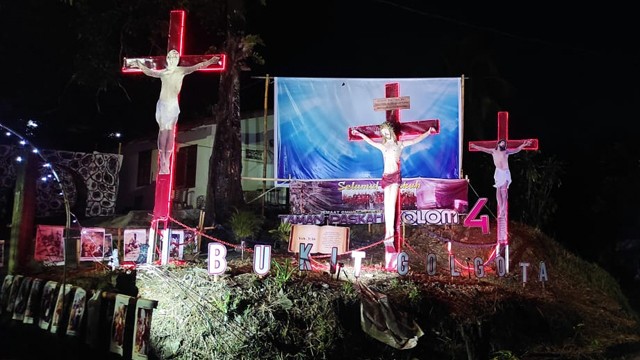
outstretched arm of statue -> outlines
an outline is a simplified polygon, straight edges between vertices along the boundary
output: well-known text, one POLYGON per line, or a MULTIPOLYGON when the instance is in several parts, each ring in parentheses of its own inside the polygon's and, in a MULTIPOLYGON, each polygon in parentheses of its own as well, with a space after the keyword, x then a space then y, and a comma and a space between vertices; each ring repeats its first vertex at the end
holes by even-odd
POLYGON ((508 150, 508 154, 514 154, 520 151, 526 147, 532 144, 532 140, 528 139, 527 139, 520 145, 514 149, 510 150, 508 150))
POLYGON ((185 74, 189 74, 198 70, 209 66, 220 61, 220 57, 216 55, 217 56, 212 56, 210 59, 188 67, 186 67, 184 69, 185 74))
POLYGON ((491 154, 492 152, 493 154, 494 149, 480 146, 473 143, 471 143, 470 146, 470 148, 476 150, 491 154))
POLYGON ((383 148, 381 144, 374 141, 369 137, 360 131, 356 129, 352 129, 351 131, 352 135, 361 137, 368 144, 381 150, 383 150, 383 148))
POLYGON ((160 78, 161 72, 159 71, 148 68, 144 63, 139 60, 136 60, 133 65, 134 67, 138 67, 145 75, 153 77, 160 78))
POLYGON ((417 143, 423 140, 430 135, 435 133, 437 132, 435 128, 434 127, 430 127, 427 131, 415 138, 414 139, 402 141, 404 146, 409 146, 417 143))

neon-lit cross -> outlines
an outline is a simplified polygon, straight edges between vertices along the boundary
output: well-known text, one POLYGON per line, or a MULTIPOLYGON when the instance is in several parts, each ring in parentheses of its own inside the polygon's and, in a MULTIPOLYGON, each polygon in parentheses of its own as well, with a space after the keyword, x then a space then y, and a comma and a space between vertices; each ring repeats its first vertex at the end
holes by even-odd
MULTIPOLYGON (((218 62, 196 71, 220 72, 224 71, 226 67, 226 57, 224 54, 192 55, 183 55, 184 45, 185 10, 172 10, 170 13, 170 19, 167 48, 167 53, 172 50, 177 50, 180 55, 179 66, 191 66, 207 60, 217 55, 220 59, 218 62)), ((173 174, 175 162, 175 141, 172 141, 174 148, 172 149, 170 158, 169 173, 157 173, 156 180, 155 199, 152 224, 152 230, 157 232, 159 224, 162 223, 166 229, 167 221, 171 213, 173 178, 173 174)), ((121 70, 124 74, 133 73, 137 73, 142 74, 142 70, 137 67, 137 62, 140 61, 147 67, 153 70, 163 70, 166 66, 166 55, 161 56, 153 56, 134 58, 124 58, 121 70)), ((154 240, 150 234, 150 248, 153 252, 153 242, 154 240)), ((177 131, 177 125, 173 132, 174 138, 177 131)), ((148 256, 148 262, 152 261, 153 256, 148 256)))
MULTIPOLYGON (((518 139, 520 140, 509 139, 508 130, 508 112, 498 112, 497 137, 495 140, 478 141, 470 141, 468 147, 471 152, 480 151, 470 146, 473 144, 487 148, 495 148, 500 140, 504 139, 507 145, 507 149, 514 149, 522 145, 525 141, 529 140, 531 141, 530 145, 524 147, 521 149, 529 151, 538 149, 538 139, 518 139)), ((508 246, 508 202, 503 203, 504 209, 497 209, 498 214, 497 221, 497 241, 498 251, 500 245, 504 245, 508 246)))
MULTIPOLYGON (((422 134, 431 127, 435 128, 437 133, 439 133, 439 120, 435 119, 406 122, 400 122, 400 110, 410 108, 410 96, 399 96, 399 83, 389 83, 385 85, 385 98, 374 99, 374 111, 386 111, 386 121, 397 124, 397 139, 400 141, 414 138, 422 134)), ((398 189, 398 194, 396 202, 396 207, 394 223, 394 234, 393 245, 385 241, 385 266, 387 270, 396 270, 397 255, 401 252, 404 241, 402 237, 401 224, 402 199, 400 189, 398 189)), ((373 140, 382 138, 379 125, 368 125, 352 127, 348 128, 348 139, 351 141, 358 141, 363 139, 358 136, 352 134, 352 129, 356 129, 373 140)))
MULTIPOLYGON (((220 61, 197 71, 214 72, 223 72, 226 68, 226 57, 224 54, 192 55, 187 55, 183 54, 184 44, 185 10, 172 10, 170 13, 170 19, 167 48, 167 53, 174 49, 178 51, 180 55, 180 66, 191 66, 209 59, 215 55, 220 56, 220 61)), ((166 55, 154 56, 131 58, 124 58, 121 71, 124 73, 141 73, 142 71, 135 65, 137 61, 143 62, 145 66, 151 69, 159 70, 164 68, 166 64, 166 55)))
MULTIPOLYGON (((184 41, 185 10, 172 10, 170 13, 170 23, 169 27, 167 52, 176 48, 180 54, 180 66, 190 66, 206 60, 214 55, 183 55, 184 41)), ((169 174, 158 174, 156 183, 155 202, 153 216, 154 221, 160 220, 165 222, 171 211, 171 192, 172 188, 174 163, 175 156, 171 156, 170 165, 171 170, 169 174)), ((158 70, 163 69, 166 65, 166 56, 154 56, 135 58, 124 58, 121 71, 124 73, 143 73, 135 64, 139 61, 143 62, 148 68, 158 70)), ((220 72, 225 70, 226 64, 226 58, 224 54, 220 54, 220 62, 197 71, 211 71, 220 72)), ((174 150, 171 154, 175 154, 174 150)))

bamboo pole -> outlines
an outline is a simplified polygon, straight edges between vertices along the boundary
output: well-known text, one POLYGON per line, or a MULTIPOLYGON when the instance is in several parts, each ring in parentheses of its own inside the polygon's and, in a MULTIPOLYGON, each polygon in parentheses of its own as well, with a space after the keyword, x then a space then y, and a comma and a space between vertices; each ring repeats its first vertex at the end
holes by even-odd
MULTIPOLYGON (((268 98, 269 78, 269 74, 266 74, 265 80, 264 103, 263 133, 263 178, 266 178, 267 174, 267 162, 268 144, 267 140, 268 112, 268 98)), ((263 196, 261 201, 262 205, 262 214, 264 217, 265 209, 265 197, 263 196)), ((264 179, 262 182, 262 193, 264 194, 266 191, 266 182, 264 179)))

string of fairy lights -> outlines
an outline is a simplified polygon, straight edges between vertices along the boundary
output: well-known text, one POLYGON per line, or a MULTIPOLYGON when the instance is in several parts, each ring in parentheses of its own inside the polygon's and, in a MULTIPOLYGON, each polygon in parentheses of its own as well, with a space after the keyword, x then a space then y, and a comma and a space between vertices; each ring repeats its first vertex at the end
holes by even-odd
MULTIPOLYGON (((21 134, 4 124, 0 122, 0 128, 3 133, 6 142, 14 146, 18 149, 25 149, 16 155, 13 159, 16 163, 24 163, 27 161, 25 152, 29 152, 39 157, 42 164, 39 170, 40 174, 39 181, 46 182, 53 181, 59 186, 59 193, 56 194, 61 197, 64 204, 68 219, 67 224, 67 228, 72 223, 78 223, 78 217, 70 210, 69 200, 61 178, 55 168, 55 164, 50 163, 41 153, 38 147, 21 134), (14 142, 13 145, 9 143, 14 142)), ((33 129, 38 127, 38 123, 32 120, 28 120, 27 125, 27 134, 32 133, 33 129)))

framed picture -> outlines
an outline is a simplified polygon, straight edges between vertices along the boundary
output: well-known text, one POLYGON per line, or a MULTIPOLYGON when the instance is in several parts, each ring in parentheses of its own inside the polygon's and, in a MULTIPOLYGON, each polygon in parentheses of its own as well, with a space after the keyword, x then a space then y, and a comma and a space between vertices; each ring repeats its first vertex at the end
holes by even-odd
POLYGON ((104 257, 105 229, 103 228, 84 228, 81 230, 80 245, 81 243, 80 261, 102 261, 104 257))
POLYGON ((8 302, 6 308, 7 312, 12 314, 14 310, 15 303, 19 293, 21 284, 25 276, 21 275, 15 275, 13 278, 10 291, 9 294, 8 302))
POLYGON ((25 277, 21 284, 15 301, 13 315, 12 320, 23 321, 26 308, 33 280, 33 277, 25 277))
POLYGON ((114 248, 116 248, 115 244, 113 242, 113 238, 112 234, 108 233, 107 233, 103 236, 105 236, 104 243, 104 250, 103 259, 106 260, 110 260, 111 258, 112 252, 114 248))
POLYGON ((64 226, 37 225, 34 261, 55 262, 61 262, 64 258, 64 226))
POLYGON ((112 324, 111 326, 111 330, 110 351, 123 356, 124 338, 125 330, 128 307, 129 307, 129 301, 131 297, 123 294, 117 294, 115 300, 112 324))
POLYGON ((80 287, 76 287, 75 290, 70 312, 69 318, 67 326, 66 334, 71 336, 75 336, 79 333, 84 315, 86 306, 87 298, 87 294, 85 290, 80 287))
POLYGON ((0 267, 4 267, 4 262, 5 252, 4 248, 5 244, 5 240, 0 240, 0 267))
POLYGON ((144 257, 146 262, 147 251, 148 247, 147 230, 145 229, 124 229, 124 262, 134 262, 138 263, 141 261, 140 256, 144 257))
POLYGON ((45 282, 43 279, 38 278, 34 278, 29 295, 23 319, 23 323, 28 324, 34 324, 35 320, 39 315, 40 311, 40 305, 42 294, 42 290, 44 286, 45 282))
POLYGON ((40 315, 38 324, 41 329, 45 330, 49 329, 55 304, 56 296, 56 290, 59 284, 55 281, 50 280, 45 283, 42 294, 40 308, 40 315))
POLYGON ((54 334, 58 332, 62 319, 64 316, 63 312, 65 309, 64 304, 70 302, 71 292, 72 288, 73 290, 73 285, 69 284, 64 285, 66 286, 59 286, 57 296, 55 303, 54 310, 52 314, 50 332, 54 334))
POLYGON ((184 251, 184 230, 171 230, 171 233, 169 241, 169 258, 172 259, 182 260, 184 251))
POLYGON ((157 305, 157 301, 144 299, 137 299, 135 310, 135 318, 133 336, 132 360, 146 360, 148 357, 150 347, 149 343, 150 339, 150 333, 152 321, 152 314, 153 310, 157 305))
POLYGON ((9 274, 5 275, 5 276, 0 289, 0 314, 1 314, 8 304, 11 287, 13 280, 14 275, 9 274))

